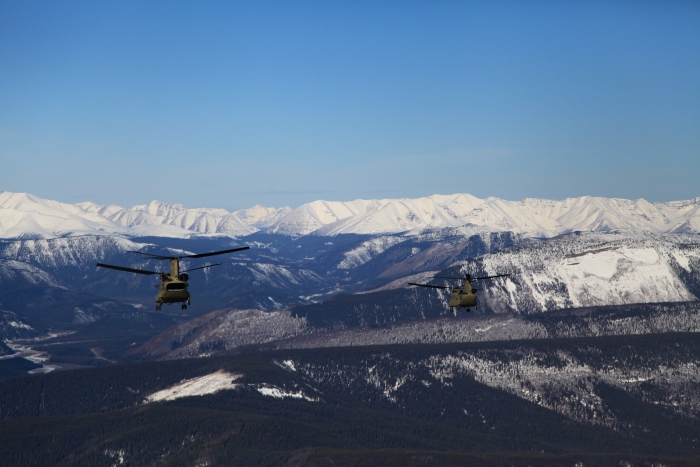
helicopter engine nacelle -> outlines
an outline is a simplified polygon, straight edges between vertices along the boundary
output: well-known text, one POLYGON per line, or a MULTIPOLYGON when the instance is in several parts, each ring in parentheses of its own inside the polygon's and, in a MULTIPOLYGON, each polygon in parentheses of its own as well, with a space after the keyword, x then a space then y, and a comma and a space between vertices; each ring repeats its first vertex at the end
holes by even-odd
POLYGON ((189 278, 188 274, 184 273, 183 273, 179 275, 179 280, 186 282, 187 282, 189 278))

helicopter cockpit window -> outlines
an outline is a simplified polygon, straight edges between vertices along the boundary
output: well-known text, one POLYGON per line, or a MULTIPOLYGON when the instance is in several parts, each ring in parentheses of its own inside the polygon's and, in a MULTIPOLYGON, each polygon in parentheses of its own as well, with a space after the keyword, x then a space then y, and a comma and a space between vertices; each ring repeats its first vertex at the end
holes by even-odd
POLYGON ((172 283, 166 285, 166 290, 170 291, 179 290, 185 290, 187 286, 183 283, 172 283))

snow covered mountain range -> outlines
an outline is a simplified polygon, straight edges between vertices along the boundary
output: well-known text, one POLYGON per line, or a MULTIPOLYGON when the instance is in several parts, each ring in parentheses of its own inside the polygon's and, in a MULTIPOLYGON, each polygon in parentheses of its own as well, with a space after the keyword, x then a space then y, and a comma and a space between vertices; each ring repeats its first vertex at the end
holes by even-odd
POLYGON ((350 202, 337 202, 317 201, 303 205, 268 227, 266 231, 291 235, 333 235, 350 233, 370 235, 449 227, 474 226, 490 231, 509 231, 528 234, 535 237, 549 237, 573 231, 633 230, 655 232, 695 233, 700 231, 700 199, 653 204, 641 199, 634 201, 629 200, 588 197, 574 198, 558 201, 529 198, 518 202, 494 198, 480 199, 468 194, 436 195, 415 199, 358 200, 350 202))
POLYGON ((51 238, 67 236, 88 235, 159 236, 163 237, 186 238, 194 234, 207 235, 223 235, 233 237, 249 235, 273 223, 290 212, 290 208, 266 208, 259 205, 231 213, 223 209, 198 208, 188 209, 180 205, 171 205, 157 201, 144 205, 138 205, 127 208, 112 205, 102 206, 89 202, 70 204, 44 199, 25 193, 0 192, 0 238, 51 238))
POLYGON ((662 203, 650 203, 642 199, 632 200, 591 197, 572 198, 560 201, 527 198, 521 201, 508 201, 495 198, 480 199, 468 194, 438 195, 414 199, 359 200, 346 202, 316 201, 305 204, 294 210, 288 207, 270 208, 259 206, 233 212, 214 208, 191 208, 154 201, 146 205, 137 205, 126 208, 112 205, 102 206, 89 202, 70 204, 47 200, 25 193, 0 192, 0 238, 48 238, 91 234, 104 235, 186 237, 197 235, 245 236, 259 231, 290 236, 354 234, 377 235, 431 229, 468 226, 478 231, 510 231, 534 237, 550 237, 573 231, 595 231, 628 230, 658 233, 700 233, 700 198, 662 203))

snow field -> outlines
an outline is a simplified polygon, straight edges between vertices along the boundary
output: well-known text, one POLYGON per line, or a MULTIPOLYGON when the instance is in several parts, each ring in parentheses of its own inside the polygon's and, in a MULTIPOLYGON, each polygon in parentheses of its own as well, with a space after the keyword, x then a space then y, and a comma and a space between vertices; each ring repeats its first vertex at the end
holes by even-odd
POLYGON ((219 371, 211 374, 186 380, 174 386, 162 390, 152 394, 145 398, 144 403, 175 400, 183 397, 200 396, 208 394, 212 394, 222 390, 236 389, 241 385, 234 382, 243 376, 234 374, 223 371, 219 371))

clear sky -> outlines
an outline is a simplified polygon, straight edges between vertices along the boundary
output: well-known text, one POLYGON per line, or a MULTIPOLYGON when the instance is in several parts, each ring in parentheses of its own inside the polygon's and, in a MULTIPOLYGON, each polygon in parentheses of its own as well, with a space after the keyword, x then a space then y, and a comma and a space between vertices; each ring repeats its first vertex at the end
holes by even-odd
POLYGON ((530 197, 557 199, 587 195, 663 201, 700 197, 700 1, 626 1, 210 1, 0 1, 0 189, 73 203, 88 200, 102 204, 141 205, 154 199, 194 207, 244 208, 257 204, 294 207, 315 199, 340 200, 411 197, 465 192, 514 200, 530 197))

